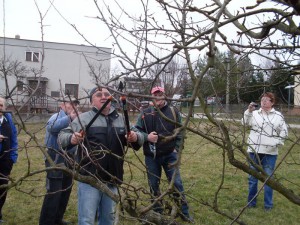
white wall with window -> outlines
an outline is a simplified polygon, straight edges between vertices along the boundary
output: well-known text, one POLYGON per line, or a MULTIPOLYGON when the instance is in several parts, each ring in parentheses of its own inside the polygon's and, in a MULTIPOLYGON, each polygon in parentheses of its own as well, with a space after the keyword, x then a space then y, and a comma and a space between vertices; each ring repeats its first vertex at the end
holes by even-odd
POLYGON ((24 74, 21 80, 20 77, 10 76, 8 79, 8 88, 3 78, 0 77, 0 95, 5 95, 8 89, 11 90, 15 87, 16 90, 19 95, 32 80, 33 77, 38 78, 41 76, 45 85, 41 91, 44 91, 47 96, 52 97, 59 95, 66 94, 69 92, 76 97, 81 98, 86 97, 89 90, 95 86, 95 80, 101 79, 102 82, 108 82, 110 71, 110 59, 111 49, 107 48, 69 44, 65 43, 45 42, 15 38, 6 38, 0 37, 0 58, 3 59, 4 47, 7 61, 17 61, 27 68, 25 76, 24 78, 24 74), (96 70, 97 79, 91 75, 91 69, 95 75, 96 70))

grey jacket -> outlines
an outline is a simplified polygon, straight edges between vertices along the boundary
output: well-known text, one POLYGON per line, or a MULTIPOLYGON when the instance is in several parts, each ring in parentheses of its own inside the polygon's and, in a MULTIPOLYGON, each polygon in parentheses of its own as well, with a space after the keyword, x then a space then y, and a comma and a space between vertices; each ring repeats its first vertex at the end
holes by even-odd
MULTIPOLYGON (((105 182, 116 183, 121 183, 123 179, 123 161, 125 154, 125 147, 127 143, 125 136, 126 132, 123 118, 112 106, 109 113, 107 116, 101 114, 94 122, 90 128, 86 131, 84 141, 82 146, 79 145, 77 156, 78 160, 80 173, 84 175, 94 174, 101 180, 105 182)), ((70 126, 60 132, 58 140, 63 149, 68 149, 73 147, 70 142, 73 132, 78 132, 85 129, 87 125, 97 113, 97 109, 93 108, 92 110, 81 114, 72 122, 70 126)), ((138 142, 129 144, 133 149, 137 150, 144 144, 144 138, 141 133, 137 132, 138 138, 138 142)))

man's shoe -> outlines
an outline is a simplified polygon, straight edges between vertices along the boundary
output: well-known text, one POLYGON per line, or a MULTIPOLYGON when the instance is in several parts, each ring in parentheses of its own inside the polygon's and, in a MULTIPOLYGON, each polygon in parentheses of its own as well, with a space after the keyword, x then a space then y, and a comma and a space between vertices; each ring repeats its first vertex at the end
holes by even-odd
POLYGON ((272 207, 265 207, 265 212, 268 212, 272 210, 272 207))
POLYGON ((0 219, 0 225, 4 224, 6 222, 4 220, 0 219))
POLYGON ((71 223, 63 220, 59 222, 54 223, 56 224, 54 225, 71 225, 71 223))
POLYGON ((194 221, 193 217, 192 217, 188 215, 180 214, 181 219, 186 222, 190 223, 194 223, 194 221))
POLYGON ((256 208, 256 205, 248 205, 247 208, 256 208))

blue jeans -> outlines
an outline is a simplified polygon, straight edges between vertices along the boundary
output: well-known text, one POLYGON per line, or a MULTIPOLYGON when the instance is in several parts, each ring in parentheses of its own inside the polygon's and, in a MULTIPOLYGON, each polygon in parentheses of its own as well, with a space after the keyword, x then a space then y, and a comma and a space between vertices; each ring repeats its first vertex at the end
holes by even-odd
MULTIPOLYGON (((160 195, 160 191, 159 186, 162 173, 162 168, 163 168, 167 178, 169 182, 170 182, 174 173, 176 172, 174 186, 176 190, 173 195, 177 203, 181 204, 181 211, 185 216, 189 218, 189 209, 184 193, 184 189, 181 178, 179 170, 175 167, 170 165, 177 161, 177 152, 172 152, 172 153, 154 158, 150 156, 145 156, 145 163, 147 167, 147 171, 148 181, 150 188, 151 193, 156 197, 160 195)), ((159 202, 153 207, 154 211, 161 213, 163 210, 159 202)))
MULTIPOLYGON (((250 158, 257 164, 259 164, 259 160, 266 174, 270 175, 273 173, 275 166, 277 158, 277 155, 259 154, 249 153, 250 158)), ((253 197, 257 194, 258 188, 258 179, 251 175, 249 175, 249 180, 248 178, 249 184, 249 191, 248 198, 249 206, 256 206, 256 197, 253 197)), ((267 185, 265 185, 264 188, 264 207, 267 208, 272 208, 273 206, 273 189, 271 188, 267 185)), ((253 169, 256 170, 252 165, 249 166, 253 169)))
MULTIPOLYGON (((97 214, 98 216, 98 225, 113 225, 115 216, 115 209, 116 203, 107 195, 101 191, 85 183, 78 182, 78 225, 94 225, 97 214)), ((110 184, 106 184, 113 193, 117 193, 117 189, 116 186, 110 184)))

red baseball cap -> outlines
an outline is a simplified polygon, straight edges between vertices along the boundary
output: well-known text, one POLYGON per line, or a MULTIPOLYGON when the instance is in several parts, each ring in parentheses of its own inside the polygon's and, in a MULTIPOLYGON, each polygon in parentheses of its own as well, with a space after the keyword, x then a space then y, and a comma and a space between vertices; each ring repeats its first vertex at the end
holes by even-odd
POLYGON ((151 95, 152 94, 156 92, 163 92, 164 94, 164 91, 165 93, 164 88, 157 86, 155 87, 153 87, 151 91, 151 95))

